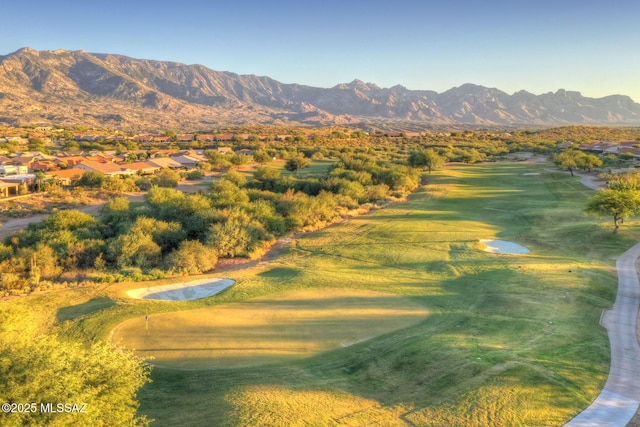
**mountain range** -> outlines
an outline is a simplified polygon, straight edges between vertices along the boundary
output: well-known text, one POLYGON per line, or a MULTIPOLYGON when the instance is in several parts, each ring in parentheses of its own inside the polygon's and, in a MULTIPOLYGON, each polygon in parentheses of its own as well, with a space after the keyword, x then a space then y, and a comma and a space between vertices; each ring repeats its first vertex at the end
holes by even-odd
POLYGON ((640 105, 627 96, 613 95, 601 98, 584 97, 578 92, 561 90, 540 95, 520 91, 510 95, 498 89, 468 84, 440 93, 427 90, 410 90, 400 85, 384 88, 357 80, 327 88, 281 83, 272 78, 215 71, 203 66, 132 58, 114 54, 102 54, 63 50, 45 51, 24 48, 0 58, 0 123, 18 126, 35 125, 77 125, 134 130, 198 129, 245 124, 258 124, 308 126, 331 125, 372 125, 384 123, 404 123, 410 126, 442 125, 447 126, 549 126, 573 124, 640 125, 640 105))

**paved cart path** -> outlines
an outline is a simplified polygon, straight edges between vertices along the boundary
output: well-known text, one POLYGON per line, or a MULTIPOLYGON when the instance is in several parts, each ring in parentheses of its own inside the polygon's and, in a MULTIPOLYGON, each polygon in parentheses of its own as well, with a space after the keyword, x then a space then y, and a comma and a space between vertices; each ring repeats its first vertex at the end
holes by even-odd
POLYGON ((611 351, 611 365, 609 375, 603 390, 591 405, 565 425, 569 427, 605 426, 614 427, 623 427, 632 419, 640 405, 640 347, 636 334, 638 310, 640 306, 640 284, 636 267, 636 261, 640 254, 640 242, 619 257, 616 264, 618 275, 618 292, 613 308, 604 311, 600 323, 607 329, 610 341, 611 351))

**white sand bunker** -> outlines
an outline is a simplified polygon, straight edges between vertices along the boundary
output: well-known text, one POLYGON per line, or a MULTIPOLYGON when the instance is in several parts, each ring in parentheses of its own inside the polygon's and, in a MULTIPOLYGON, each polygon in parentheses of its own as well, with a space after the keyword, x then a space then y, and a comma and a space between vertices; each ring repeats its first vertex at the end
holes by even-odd
POLYGON ((184 283, 180 283, 157 286, 153 287, 139 288, 126 291, 127 295, 132 298, 141 299, 168 300, 193 300, 208 297, 218 293, 235 283, 235 280, 227 279, 208 278, 184 283))
POLYGON ((484 251, 493 253, 510 254, 525 254, 530 253, 530 250, 518 244, 511 242, 500 240, 480 240, 480 244, 481 243, 485 245, 484 251))
POLYGON ((541 174, 536 172, 535 172, 531 172, 529 173, 525 173, 522 175, 527 176, 537 176, 541 174))

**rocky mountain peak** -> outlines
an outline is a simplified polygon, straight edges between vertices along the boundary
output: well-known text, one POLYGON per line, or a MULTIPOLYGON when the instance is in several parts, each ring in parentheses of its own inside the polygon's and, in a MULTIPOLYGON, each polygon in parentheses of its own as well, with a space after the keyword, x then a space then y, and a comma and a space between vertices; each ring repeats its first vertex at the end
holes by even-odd
POLYGON ((400 85, 385 89, 358 79, 326 89, 296 84, 284 84, 270 78, 216 71, 201 65, 189 65, 173 62, 135 59, 115 54, 95 54, 79 51, 56 50, 39 52, 31 48, 24 48, 0 58, 0 111, 5 122, 18 125, 41 124, 74 124, 138 129, 197 128, 248 123, 285 123, 293 125, 325 125, 397 120, 434 124, 481 124, 486 126, 590 124, 640 125, 640 105, 628 97, 615 95, 597 99, 585 97, 578 92, 562 90, 541 95, 520 91, 510 95, 498 89, 467 83, 444 92, 410 90, 400 85))

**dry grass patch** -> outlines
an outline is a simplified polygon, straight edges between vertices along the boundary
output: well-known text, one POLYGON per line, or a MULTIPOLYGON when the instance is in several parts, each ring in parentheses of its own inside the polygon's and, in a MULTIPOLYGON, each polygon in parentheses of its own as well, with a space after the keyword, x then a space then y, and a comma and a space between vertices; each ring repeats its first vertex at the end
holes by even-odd
POLYGON ((288 292, 238 303, 234 303, 186 311, 148 315, 148 320, 142 316, 125 321, 114 330, 113 339, 115 343, 134 350, 138 355, 160 366, 202 369, 249 367, 303 358, 325 351, 354 344, 388 332, 413 325, 424 319, 427 313, 425 308, 409 299, 386 293, 351 289, 308 289, 288 292))
POLYGON ((254 386, 242 391, 232 393, 226 398, 234 407, 234 418, 238 420, 238 425, 265 426, 276 427, 311 426, 331 426, 335 425, 348 426, 381 425, 386 426, 407 426, 400 418, 408 410, 401 406, 385 407, 375 400, 365 398, 345 392, 318 390, 298 390, 277 386, 254 386))
POLYGON ((454 398, 440 404, 414 411, 406 415, 406 419, 415 425, 428 427, 451 426, 487 426, 504 427, 527 426, 560 426, 571 417, 571 399, 567 395, 566 388, 556 380, 549 381, 546 374, 526 366, 518 366, 488 379, 478 387, 471 388, 454 398), (556 400, 556 407, 550 408, 539 398, 543 397, 556 400))

